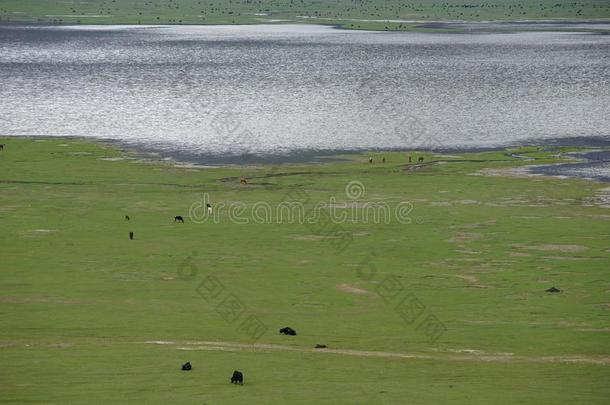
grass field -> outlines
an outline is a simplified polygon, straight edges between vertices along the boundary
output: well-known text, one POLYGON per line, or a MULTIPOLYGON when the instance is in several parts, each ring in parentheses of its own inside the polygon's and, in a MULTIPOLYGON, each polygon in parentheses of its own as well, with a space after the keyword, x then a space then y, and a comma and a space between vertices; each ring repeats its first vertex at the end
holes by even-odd
POLYGON ((287 22, 334 24, 353 29, 396 30, 411 30, 415 25, 400 21, 422 20, 426 21, 464 20, 469 21, 492 20, 558 19, 610 19, 610 3, 605 0, 515 0, 467 1, 457 0, 381 1, 373 0, 367 1, 339 0, 325 1, 265 0, 261 1, 241 0, 102 0, 78 1, 4 0, 0 5, 0 21, 15 21, 44 23, 85 24, 245 24, 287 22))
POLYGON ((103 144, 78 140, 3 138, 0 167, 0 402, 250 404, 289 403, 344 404, 422 404, 607 403, 610 393, 610 273, 610 211, 595 200, 607 185, 581 180, 503 176, 510 168, 527 164, 559 161, 558 149, 527 148, 446 156, 412 153, 425 158, 423 165, 407 164, 406 153, 376 153, 371 165, 366 154, 344 156, 345 160, 319 164, 207 168, 182 167, 146 160, 103 144), (350 220, 309 224, 296 221, 253 221, 253 207, 299 201, 308 209, 322 201, 340 212, 361 212, 366 202, 386 202, 390 208, 409 207, 405 215, 380 223, 350 220), (205 192, 218 219, 204 222, 198 210, 205 192), (236 387, 228 382, 233 369, 244 371, 245 385, 236 387), (277 330, 287 325, 297 330, 298 336, 281 336, 277 330), (247 224, 237 223, 237 214, 222 207, 243 207, 238 219, 249 219, 247 224), (180 372, 181 363, 191 361, 193 372, 180 372), (556 295, 544 291, 553 285, 563 290, 556 295), (174 215, 185 216, 185 224, 173 222, 174 215))

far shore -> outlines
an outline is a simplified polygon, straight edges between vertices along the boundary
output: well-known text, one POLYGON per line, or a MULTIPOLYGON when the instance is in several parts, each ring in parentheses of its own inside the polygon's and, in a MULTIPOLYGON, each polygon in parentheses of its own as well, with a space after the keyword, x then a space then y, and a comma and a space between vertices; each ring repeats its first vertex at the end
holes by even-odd
POLYGON ((78 16, 84 20, 76 20, 71 15, 69 20, 44 20, 39 21, 33 18, 22 18, 0 19, 0 25, 22 25, 60 27, 87 27, 91 26, 110 27, 141 27, 188 26, 213 27, 283 25, 317 25, 345 31, 401 32, 462 33, 481 31, 517 32, 522 31, 583 31, 606 32, 610 31, 610 18, 556 19, 525 19, 453 20, 435 20, 415 19, 411 20, 357 19, 334 19, 318 17, 304 17, 297 19, 261 19, 257 21, 243 21, 238 23, 220 22, 209 23, 191 22, 187 21, 180 23, 147 21, 142 23, 137 21, 108 21, 107 16, 78 16), (582 25, 591 25, 583 28, 582 25))

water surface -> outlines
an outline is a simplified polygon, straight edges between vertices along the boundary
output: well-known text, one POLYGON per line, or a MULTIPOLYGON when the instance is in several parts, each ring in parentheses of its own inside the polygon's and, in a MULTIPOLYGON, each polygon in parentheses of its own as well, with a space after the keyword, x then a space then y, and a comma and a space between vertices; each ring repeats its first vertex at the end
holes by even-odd
POLYGON ((587 137, 600 138, 610 136, 610 36, 586 32, 543 32, 409 33, 358 32, 308 25, 218 26, 87 26, 55 27, 0 25, 0 133, 14 135, 80 136, 108 138, 191 155, 272 154, 375 148, 412 148, 493 147, 525 142, 587 137))

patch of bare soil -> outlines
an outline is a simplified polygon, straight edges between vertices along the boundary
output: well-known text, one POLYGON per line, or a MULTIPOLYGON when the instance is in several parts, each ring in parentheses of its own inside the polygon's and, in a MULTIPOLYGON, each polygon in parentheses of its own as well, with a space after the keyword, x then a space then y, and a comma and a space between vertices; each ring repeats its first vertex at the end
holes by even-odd
POLYGON ((456 249, 455 251, 458 253, 466 254, 471 255, 477 255, 481 253, 480 251, 471 250, 461 249, 456 249))
POLYGON ((469 287, 476 288, 490 288, 489 286, 480 284, 479 281, 478 277, 474 276, 475 275, 459 274, 454 275, 459 278, 468 282, 469 283, 469 287))
POLYGON ((610 187, 601 188, 596 190, 594 197, 588 198, 584 200, 583 205, 586 206, 597 206, 605 208, 610 208, 610 187))
POLYGON ((58 231, 55 229, 31 229, 33 230, 29 230, 20 232, 21 235, 25 237, 30 237, 50 234, 56 232, 58 231))
POLYGON ((479 280, 476 276, 470 275, 469 275, 460 274, 455 276, 457 277, 467 281, 471 283, 478 283, 479 281, 479 280))
POLYGON ((585 328, 581 329, 577 329, 578 331, 589 332, 595 332, 606 333, 610 333, 610 328, 585 328))
POLYGON ((554 251, 570 253, 574 253, 583 252, 589 248, 583 245, 563 244, 544 244, 542 245, 536 245, 532 246, 524 245, 516 245, 514 246, 529 250, 546 251, 554 251))
POLYGON ((447 242, 454 243, 461 243, 468 242, 480 239, 483 236, 479 233, 465 232, 458 232, 455 236, 447 240, 447 242))
POLYGON ((509 256, 514 257, 531 257, 531 254, 518 252, 511 252, 510 251, 509 256))
POLYGON ((447 201, 440 201, 436 202, 432 202, 428 205, 433 206, 451 206, 452 204, 451 202, 447 201))
POLYGON ((328 208, 347 209, 364 209, 372 207, 376 207, 374 205, 378 203, 370 202, 344 202, 340 203, 338 202, 334 204, 328 204, 327 206, 328 208))
POLYGON ((605 260, 601 258, 577 257, 573 256, 545 256, 544 259, 553 260, 575 261, 584 261, 601 260, 605 260))
POLYGON ((50 303, 57 304, 76 304, 78 301, 73 301, 62 298, 27 298, 8 296, 0 296, 0 303, 26 304, 50 303))
POLYGON ((317 235, 313 234, 309 235, 301 235, 293 234, 288 236, 291 239, 302 241, 316 241, 325 240, 333 237, 322 235, 317 235))
POLYGON ((355 294, 370 294, 372 293, 367 290, 363 289, 347 284, 341 284, 337 285, 337 289, 344 292, 355 294))

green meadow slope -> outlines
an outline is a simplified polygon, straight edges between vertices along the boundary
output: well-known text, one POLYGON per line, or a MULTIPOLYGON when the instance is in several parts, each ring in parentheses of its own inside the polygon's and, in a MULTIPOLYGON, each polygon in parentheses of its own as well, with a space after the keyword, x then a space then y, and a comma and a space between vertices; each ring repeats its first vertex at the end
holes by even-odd
POLYGON ((246 24, 284 22, 292 22, 342 25, 346 28, 404 30, 413 28, 413 24, 392 21, 403 21, 422 20, 426 21, 465 20, 470 21, 493 20, 555 19, 610 19, 610 3, 604 0, 543 0, 475 1, 449 0, 390 1, 364 0, 360 1, 344 0, 321 1, 269 0, 258 1, 242 0, 229 1, 221 0, 104 0, 77 1, 4 0, 0 5, 0 20, 45 23, 90 24, 246 24))
POLYGON ((367 155, 348 155, 344 160, 322 164, 205 168, 148 161, 106 145, 78 140, 5 138, 0 163, 0 402, 243 404, 296 403, 337 404, 421 404, 606 403, 610 393, 610 273, 610 210, 596 203, 606 185, 587 181, 508 176, 508 169, 526 164, 558 161, 558 149, 529 148, 448 156, 425 154, 423 165, 408 164, 405 153, 374 154, 374 164, 367 163, 367 155), (302 204, 309 209, 326 202, 315 224, 264 218, 264 208, 289 202, 302 204), (386 203, 393 213, 388 221, 355 220, 370 202, 386 203), (245 385, 236 387, 228 382, 233 369, 244 371, 245 385), (204 194, 214 208, 215 220, 206 220, 202 209, 204 194), (350 216, 342 221, 325 221, 330 208, 350 216), (279 327, 296 328, 297 337, 279 335, 279 327), (185 360, 194 364, 191 373, 179 371, 185 360), (553 285, 563 290, 556 295, 544 291, 553 285), (186 223, 174 223, 175 215, 183 215, 186 223))

